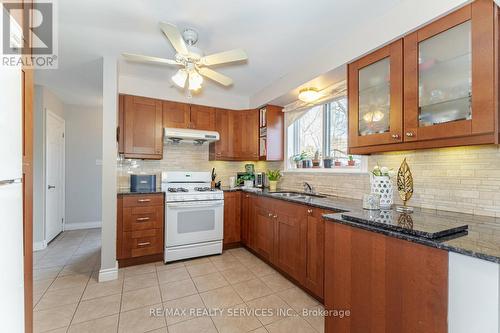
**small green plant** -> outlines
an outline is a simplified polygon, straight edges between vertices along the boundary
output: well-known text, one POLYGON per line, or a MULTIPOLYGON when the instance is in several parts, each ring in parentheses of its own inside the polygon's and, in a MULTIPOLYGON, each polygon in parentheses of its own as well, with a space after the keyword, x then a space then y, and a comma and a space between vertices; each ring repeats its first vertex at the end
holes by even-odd
POLYGON ((266 174, 267 174, 268 179, 271 181, 279 181, 282 176, 282 175, 279 169, 275 169, 277 170, 268 170, 266 174))
POLYGON ((349 161, 354 161, 353 155, 349 155, 348 158, 349 161))
POLYGON ((376 164, 371 172, 374 176, 381 176, 394 177, 396 173, 393 169, 389 169, 388 167, 380 167, 377 163, 377 166, 376 164))
POLYGON ((241 185, 244 181, 247 181, 254 180, 254 174, 247 173, 247 174, 242 175, 239 179, 238 177, 238 181, 237 185, 241 185))

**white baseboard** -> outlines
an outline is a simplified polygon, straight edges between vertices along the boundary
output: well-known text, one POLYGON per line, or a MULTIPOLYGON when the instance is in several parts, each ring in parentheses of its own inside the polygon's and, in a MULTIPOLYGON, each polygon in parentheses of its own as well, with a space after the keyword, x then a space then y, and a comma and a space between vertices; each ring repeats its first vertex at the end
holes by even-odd
POLYGON ((114 268, 104 269, 100 269, 98 279, 99 282, 102 282, 114 280, 118 279, 118 262, 116 262, 114 268))
POLYGON ((65 223, 64 226, 64 230, 75 230, 86 229, 97 228, 101 228, 102 224, 102 222, 100 221, 92 221, 88 222, 70 223, 65 223))
POLYGON ((43 250, 47 247, 47 243, 45 241, 41 241, 39 242, 34 242, 33 245, 33 251, 38 251, 43 250))

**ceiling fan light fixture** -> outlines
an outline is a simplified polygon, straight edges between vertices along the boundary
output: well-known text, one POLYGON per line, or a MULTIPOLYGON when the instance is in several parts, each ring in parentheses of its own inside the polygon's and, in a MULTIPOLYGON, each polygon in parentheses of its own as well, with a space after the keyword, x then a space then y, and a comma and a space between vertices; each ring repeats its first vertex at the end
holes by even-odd
POLYGON ((321 95, 319 91, 315 88, 312 87, 308 88, 300 89, 298 98, 302 101, 307 103, 311 103, 319 99, 321 95))
POLYGON ((178 87, 183 88, 185 87, 186 81, 188 77, 188 74, 185 69, 179 69, 175 75, 173 77, 172 75, 172 80, 178 87))
POLYGON ((192 71, 191 73, 190 71, 188 82, 188 89, 191 90, 197 90, 201 88, 201 84, 203 83, 203 78, 198 72, 194 71, 192 71))

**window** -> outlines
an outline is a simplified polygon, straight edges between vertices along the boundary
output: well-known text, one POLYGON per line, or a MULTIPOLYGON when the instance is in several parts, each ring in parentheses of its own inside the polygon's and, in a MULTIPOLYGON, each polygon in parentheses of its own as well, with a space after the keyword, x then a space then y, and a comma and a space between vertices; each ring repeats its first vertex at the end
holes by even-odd
POLYGON ((315 106, 301 114, 300 117, 291 123, 287 129, 287 170, 303 167, 307 168, 312 167, 314 171, 320 169, 329 170, 356 171, 358 172, 365 171, 365 159, 360 156, 352 156, 352 160, 348 152, 348 123, 347 98, 343 96, 325 104, 315 106), (326 159, 331 159, 331 170, 328 166, 328 162, 323 161, 326 159), (306 159, 306 163, 301 161, 306 159))

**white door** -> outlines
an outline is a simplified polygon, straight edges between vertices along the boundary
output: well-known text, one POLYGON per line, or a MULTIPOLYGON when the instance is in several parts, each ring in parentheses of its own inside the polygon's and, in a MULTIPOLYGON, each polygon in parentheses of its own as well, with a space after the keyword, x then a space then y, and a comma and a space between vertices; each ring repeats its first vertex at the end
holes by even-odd
POLYGON ((46 227, 46 241, 47 243, 54 239, 63 229, 64 189, 64 133, 65 127, 64 120, 47 110, 46 127, 46 217, 45 223, 46 227))

